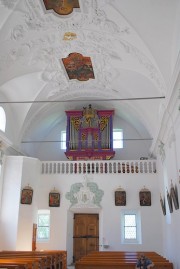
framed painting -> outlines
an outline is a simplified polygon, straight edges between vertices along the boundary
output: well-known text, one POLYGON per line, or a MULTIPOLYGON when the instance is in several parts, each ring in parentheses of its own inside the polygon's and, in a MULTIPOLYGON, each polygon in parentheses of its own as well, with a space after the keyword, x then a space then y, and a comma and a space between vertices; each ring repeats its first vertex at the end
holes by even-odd
POLYGON ((52 192, 50 193, 49 194, 49 207, 59 207, 60 205, 60 193, 56 192, 52 192))
POLYGON ((179 209, 179 205, 178 196, 177 188, 175 185, 175 187, 172 185, 171 184, 170 195, 171 196, 174 206, 174 207, 176 210, 179 209))
POLYGON ((118 206, 126 206, 126 192, 124 191, 117 191, 119 190, 115 191, 115 205, 118 206))
POLYGON ((173 211, 172 197, 171 196, 168 191, 167 189, 167 199, 170 213, 174 212, 173 211))
POLYGON ((24 188, 23 190, 22 188, 21 197, 21 204, 26 204, 30 205, 32 203, 33 191, 32 189, 28 188, 24 188))
POLYGON ((162 198, 162 196, 160 196, 160 202, 163 214, 164 215, 166 215, 166 209, 165 202, 165 198, 162 198))
POLYGON ((151 206, 151 192, 148 190, 143 191, 145 190, 143 190, 139 192, 140 207, 141 206, 151 206))

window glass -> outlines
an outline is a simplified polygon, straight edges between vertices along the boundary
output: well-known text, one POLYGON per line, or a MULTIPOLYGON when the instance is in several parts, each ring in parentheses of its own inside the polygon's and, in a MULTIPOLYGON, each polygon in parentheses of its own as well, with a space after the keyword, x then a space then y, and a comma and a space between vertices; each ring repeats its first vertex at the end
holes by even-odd
POLYGON ((124 244, 141 244, 141 225, 140 212, 135 210, 122 210, 121 215, 121 243, 124 244))
POLYGON ((48 240, 50 237, 50 211, 48 210, 39 210, 38 212, 37 229, 37 239, 40 240, 48 240))
POLYGON ((66 131, 61 131, 61 149, 65 150, 66 148, 66 131))
POLYGON ((137 227, 136 226, 136 216, 135 214, 129 215, 130 214, 125 214, 124 219, 125 217, 125 222, 124 220, 125 225, 124 229, 125 233, 125 239, 136 239, 136 233, 137 235, 136 231, 137 227))
POLYGON ((121 129, 113 129, 113 148, 123 148, 123 130, 121 129))
POLYGON ((0 130, 4 132, 5 132, 6 122, 6 115, 4 110, 1 106, 0 108, 0 130))

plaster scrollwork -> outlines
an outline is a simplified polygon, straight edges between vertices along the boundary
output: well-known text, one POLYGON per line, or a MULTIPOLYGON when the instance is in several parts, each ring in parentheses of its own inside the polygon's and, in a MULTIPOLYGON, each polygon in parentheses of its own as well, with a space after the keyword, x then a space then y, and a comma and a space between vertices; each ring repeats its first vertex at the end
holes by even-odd
POLYGON ((15 5, 16 5, 19 0, 0 0, 0 4, 8 8, 9 9, 13 9, 15 5))
POLYGON ((166 158, 165 149, 165 144, 161 141, 160 141, 158 146, 159 154, 161 157, 162 162, 164 162, 165 158, 166 158))
MULTIPOLYGON (((151 61, 137 48, 125 40, 124 35, 130 35, 131 31, 130 26, 125 21, 118 25, 115 22, 108 19, 106 13, 102 10, 104 5, 110 4, 110 1, 103 1, 99 4, 97 0, 89 1, 85 1, 82 5, 88 7, 85 8, 86 12, 76 13, 76 16, 72 16, 70 20, 63 21, 51 14, 44 14, 43 8, 39 0, 39 2, 32 0, 24 0, 24 4, 27 8, 21 15, 22 24, 15 25, 11 33, 10 39, 15 41, 22 42, 19 46, 13 46, 7 53, 6 57, 0 56, 2 64, 1 68, 6 69, 15 62, 19 61, 24 66, 25 64, 31 65, 39 63, 52 64, 56 61, 55 60, 68 55, 71 50, 76 51, 74 50, 92 53, 95 60, 95 66, 97 66, 97 71, 99 71, 99 81, 103 79, 106 82, 101 86, 107 85, 107 81, 110 83, 113 77, 109 76, 108 67, 111 58, 115 58, 121 61, 124 57, 106 48, 111 48, 111 43, 115 41, 119 44, 121 49, 126 55, 128 58, 128 55, 133 56, 146 71, 146 74, 163 93, 165 86, 160 73, 151 61), (70 43, 66 42, 59 43, 59 38, 69 29, 75 32, 83 33, 80 38, 77 36, 77 42, 70 43), (36 32, 42 30, 40 38, 32 39, 30 34, 30 41, 23 42, 26 36, 27 32, 36 32), (106 65, 98 63, 102 52, 106 59, 106 65), (49 37, 46 33, 55 32, 49 37), (98 22, 98 32, 96 31, 97 27, 98 22), (106 73, 107 71, 108 75, 102 75, 106 73)), ((13 6, 19 2, 16 0, 0 0, 0 3, 9 8, 15 7, 13 6)))
POLYGON ((11 34, 11 39, 17 41, 18 41, 23 38, 25 34, 27 31, 23 25, 17 25, 12 29, 11 34))
POLYGON ((93 182, 90 182, 85 176, 85 178, 84 182, 80 183, 76 183, 71 186, 70 192, 67 192, 66 195, 66 199, 70 201, 71 205, 70 206, 71 209, 76 208, 99 208, 101 207, 100 204, 102 197, 104 193, 103 190, 101 190, 99 189, 97 184, 93 182))

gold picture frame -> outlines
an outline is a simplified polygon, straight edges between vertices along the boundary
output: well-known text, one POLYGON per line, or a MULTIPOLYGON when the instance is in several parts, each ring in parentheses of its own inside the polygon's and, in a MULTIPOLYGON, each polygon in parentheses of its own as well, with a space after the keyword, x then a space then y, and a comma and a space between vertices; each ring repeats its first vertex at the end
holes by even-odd
POLYGON ((118 206, 126 206, 126 192, 123 190, 116 190, 115 193, 115 205, 118 206))
POLYGON ((60 193, 56 192, 50 192, 49 195, 49 207, 59 207, 60 205, 60 193))
POLYGON ((26 188, 22 189, 21 194, 21 204, 25 204, 29 205, 32 204, 33 191, 34 190, 28 187, 24 187, 26 188))
POLYGON ((146 188, 142 189, 139 193, 139 196, 140 206, 151 206, 151 192, 147 189, 146 188))

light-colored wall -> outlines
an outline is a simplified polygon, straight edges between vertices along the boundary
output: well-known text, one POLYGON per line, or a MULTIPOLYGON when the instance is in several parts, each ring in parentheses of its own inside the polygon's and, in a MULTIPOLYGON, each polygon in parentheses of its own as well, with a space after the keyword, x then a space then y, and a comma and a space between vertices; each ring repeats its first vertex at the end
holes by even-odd
MULTIPOLYGON (((157 175, 144 174, 134 175, 129 175, 125 174, 121 175, 107 175, 88 175, 88 180, 96 183, 100 189, 104 191, 104 195, 101 204, 102 209, 99 209, 100 233, 100 244, 102 244, 104 237, 110 245, 109 250, 154 250, 162 254, 162 249, 161 216, 162 214, 159 201, 159 191, 157 187, 157 175), (121 245, 121 221, 120 214, 122 209, 132 209, 140 211, 142 224, 142 244, 140 245, 133 244, 129 245, 121 245), (120 185, 127 191, 127 205, 123 207, 114 206, 114 192, 120 185), (148 207, 141 207, 139 204, 139 191, 145 186, 152 192, 152 206, 148 207)), ((79 213, 80 208, 72 212, 70 209, 70 202, 66 199, 65 194, 70 191, 71 185, 78 182, 79 183, 84 182, 84 179, 83 175, 41 175, 39 182, 39 189, 41 193, 38 197, 38 209, 49 209, 48 202, 48 194, 54 187, 61 192, 61 204, 59 208, 50 208, 51 214, 51 237, 50 242, 42 244, 40 243, 37 244, 38 249, 48 249, 55 248, 62 249, 67 248, 68 252, 68 262, 72 262, 73 247, 72 243, 73 233, 73 216, 74 212, 79 213)), ((92 210, 87 208, 83 213, 92 213, 92 210)))
POLYGON ((7 156, 3 161, 3 187, 1 208, 0 215, 0 249, 15 250, 31 250, 32 244, 32 228, 33 224, 37 219, 37 208, 36 201, 37 189, 36 185, 38 181, 38 176, 40 172, 39 167, 39 161, 36 159, 23 157, 13 156, 7 156), (33 201, 31 205, 24 205, 20 204, 21 190, 28 185, 34 189, 33 197, 33 201))
POLYGON ((175 122, 174 128, 172 128, 172 124, 170 122, 166 127, 168 134, 164 135, 164 147, 165 157, 162 161, 160 154, 157 161, 158 165, 158 181, 160 185, 160 191, 163 196, 165 196, 166 208, 166 216, 163 216, 162 219, 163 245, 163 249, 164 255, 172 261, 174 265, 174 269, 180 268, 180 255, 179 257, 180 239, 179 227, 180 219, 180 209, 176 210, 173 205, 173 211, 174 212, 170 213, 167 201, 167 190, 170 191, 171 181, 175 187, 176 184, 178 192, 178 197, 180 202, 180 141, 180 117, 178 117, 175 122))
MULTIPOLYGON (((125 139, 124 144, 124 149, 115 149, 116 153, 114 159, 117 160, 137 160, 141 157, 149 157, 149 150, 152 140, 140 140, 142 139, 151 138, 150 134, 144 129, 146 128, 141 128, 141 131, 139 132, 131 125, 125 121, 121 118, 116 116, 113 122, 113 128, 116 129, 120 128, 123 129, 124 139, 125 139)), ((63 122, 57 124, 50 132, 48 136, 42 139, 37 139, 39 140, 52 141, 50 142, 38 143, 32 144, 34 143, 26 143, 22 145, 23 151, 25 151, 28 156, 34 156, 40 159, 41 161, 46 160, 56 161, 61 160, 68 160, 64 154, 65 150, 61 150, 60 141, 61 139, 61 131, 66 131, 66 117, 63 122), (59 142, 54 142, 58 140, 59 142)), ((28 142, 35 139, 27 138, 28 142)))
MULTIPOLYGON (((44 175, 40 174, 40 162, 36 159, 25 157, 8 157, 7 160, 4 178, 6 183, 3 190, 3 205, 1 219, 1 232, 4 233, 1 249, 31 249, 32 237, 32 225, 36 221, 38 209, 50 209, 51 217, 51 222, 50 241, 46 243, 37 243, 37 249, 66 249, 68 252, 68 263, 72 263, 73 249, 73 219, 74 213, 80 213, 81 209, 71 211, 70 206, 70 201, 66 199, 65 194, 70 191, 71 186, 75 183, 82 183, 85 179, 83 175, 78 175, 48 174, 44 175), (33 189, 33 201, 31 205, 24 205, 20 204, 20 190, 29 184, 33 189), (60 207, 49 207, 49 192, 55 188, 60 192, 61 196, 60 207), (3 215, 5 212, 8 218, 4 224, 3 220, 3 215), (7 196, 10 184, 12 189, 11 195, 7 196)), ((83 213, 99 213, 100 245, 103 243, 103 237, 109 242, 109 250, 152 250, 162 253, 162 237, 161 228, 162 214, 159 201, 159 191, 157 187, 157 174, 140 174, 136 175, 130 174, 97 174, 93 175, 87 175, 87 179, 92 182, 96 183, 99 189, 103 190, 104 194, 101 203, 101 208, 94 212, 89 208, 84 209, 83 213), (122 209, 134 209, 140 211, 142 226, 142 245, 121 245, 121 221, 120 214, 122 209), (115 206, 114 199, 114 192, 119 186, 123 187, 127 193, 127 205, 123 207, 115 206), (141 207, 139 204, 139 192, 144 186, 150 190, 152 195, 152 205, 148 207, 141 207)))
POLYGON ((4 165, 3 174, 3 188, 1 204, 0 219, 0 249, 16 249, 17 239, 18 222, 19 214, 20 189, 21 183, 22 168, 23 158, 13 157, 8 157, 3 160, 3 167, 4 165))

